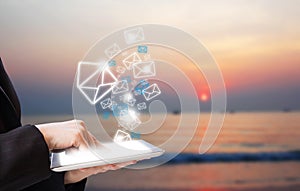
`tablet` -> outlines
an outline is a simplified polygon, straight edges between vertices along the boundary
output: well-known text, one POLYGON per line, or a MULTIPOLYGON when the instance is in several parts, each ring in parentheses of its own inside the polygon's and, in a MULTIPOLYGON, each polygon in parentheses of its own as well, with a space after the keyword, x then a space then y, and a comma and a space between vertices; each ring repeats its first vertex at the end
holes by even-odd
POLYGON ((126 162, 134 160, 141 160, 148 159, 162 155, 164 152, 163 150, 145 141, 141 140, 131 140, 133 141, 103 143, 102 146, 92 150, 83 151, 66 149, 60 152, 51 153, 51 158, 50 156, 51 164, 51 170, 58 172, 64 171, 68 171, 78 169, 104 165, 111 164, 126 162))

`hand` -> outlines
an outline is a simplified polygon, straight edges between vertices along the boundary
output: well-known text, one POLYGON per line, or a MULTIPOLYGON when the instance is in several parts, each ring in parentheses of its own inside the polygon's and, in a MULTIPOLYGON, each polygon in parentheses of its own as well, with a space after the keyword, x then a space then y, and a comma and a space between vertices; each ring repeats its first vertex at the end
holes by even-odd
POLYGON ((82 169, 69 171, 65 173, 64 179, 64 183, 67 184, 69 184, 77 182, 85 178, 99 173, 103 173, 109 170, 116 170, 132 164, 134 164, 137 162, 135 161, 131 161, 129 162, 123 163, 113 164, 102 166, 93 167, 89 168, 82 169))
POLYGON ((71 147, 75 147, 81 150, 84 149, 88 148, 88 146, 92 146, 97 142, 94 136, 91 135, 87 130, 85 125, 83 121, 79 120, 71 120, 71 121, 52 123, 43 124, 37 125, 36 126, 40 131, 43 135, 46 143, 47 143, 49 150, 58 149, 63 149, 71 147))

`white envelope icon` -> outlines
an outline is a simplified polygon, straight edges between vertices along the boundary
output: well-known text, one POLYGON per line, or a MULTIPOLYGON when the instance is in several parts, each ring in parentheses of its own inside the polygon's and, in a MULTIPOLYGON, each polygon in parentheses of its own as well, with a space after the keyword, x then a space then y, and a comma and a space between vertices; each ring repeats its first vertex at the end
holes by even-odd
POLYGON ((135 78, 142 78, 154 76, 156 75, 155 66, 154 61, 148 61, 144 62, 141 62, 133 64, 133 73, 135 78))
POLYGON ((137 105, 137 109, 139 110, 143 110, 147 108, 146 103, 144 102, 139 103, 137 105))
POLYGON ((79 61, 77 72, 77 87, 84 96, 91 104, 95 104, 100 100, 112 90, 114 84, 118 81, 116 77, 112 74, 108 67, 105 63, 80 62, 79 61))
POLYGON ((124 127, 126 129, 131 131, 132 130, 133 130, 138 127, 141 123, 142 122, 138 119, 140 118, 129 116, 131 115, 126 115, 128 116, 122 116, 119 118, 119 122, 120 126, 124 127))
POLYGON ((121 52, 121 50, 119 46, 115 43, 109 47, 104 51, 106 55, 110 58, 111 58, 120 52, 121 52))
POLYGON ((140 113, 137 113, 133 110, 126 110, 128 111, 127 115, 125 115, 117 117, 117 119, 119 123, 119 125, 126 129, 131 131, 132 130, 139 126, 141 123, 140 119, 138 118, 138 114, 140 113))
POLYGON ((144 98, 148 101, 161 94, 161 92, 157 84, 153 84, 143 90, 142 92, 144 96, 144 98))
POLYGON ((108 99, 104 99, 101 103, 100 101, 101 106, 103 109, 110 108, 112 106, 112 102, 110 98, 106 98, 108 99))
POLYGON ((128 56, 122 61, 125 66, 128 70, 131 70, 132 69, 132 65, 135 63, 141 62, 142 61, 136 52, 133 53, 128 56))
POLYGON ((137 27, 135 28, 134 28, 124 31, 124 37, 127 44, 132 44, 138 42, 143 41, 145 40, 143 28, 141 27, 137 27))
POLYGON ((130 90, 129 89, 129 88, 127 80, 121 80, 123 81, 119 81, 113 86, 112 93, 115 94, 123 93, 130 90))
POLYGON ((116 142, 120 142, 129 141, 131 140, 131 136, 127 133, 121 130, 118 130, 115 135, 114 137, 114 141, 116 142))

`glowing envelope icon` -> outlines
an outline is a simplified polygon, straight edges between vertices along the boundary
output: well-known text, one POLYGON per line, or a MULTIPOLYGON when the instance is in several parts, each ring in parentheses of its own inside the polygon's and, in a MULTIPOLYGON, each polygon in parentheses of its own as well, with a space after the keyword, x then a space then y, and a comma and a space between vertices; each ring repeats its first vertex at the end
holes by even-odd
POLYGON ((99 101, 112 90, 114 86, 118 81, 116 77, 112 74, 107 65, 107 64, 103 63, 81 62, 80 61, 78 65, 77 82, 77 87, 84 96, 91 104, 95 104, 99 101))

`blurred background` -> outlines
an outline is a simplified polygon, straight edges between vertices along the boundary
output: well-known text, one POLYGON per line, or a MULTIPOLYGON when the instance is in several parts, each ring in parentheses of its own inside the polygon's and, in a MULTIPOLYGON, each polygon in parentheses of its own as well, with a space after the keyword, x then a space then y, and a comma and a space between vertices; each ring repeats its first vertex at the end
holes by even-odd
MULTIPOLYGON (((188 32, 200 40, 211 51, 222 71, 227 91, 227 112, 222 131, 215 144, 207 154, 197 155, 198 138, 191 142, 187 150, 168 164, 148 170, 122 170, 94 176, 89 179, 86 190, 236 190, 300 190, 300 100, 300 10, 300 1, 295 0, 279 1, 274 0, 246 1, 231 0, 227 1, 171 0, 160 1, 132 0, 127 1, 115 0, 61 1, 57 0, 47 1, 34 1, 0 0, 0 55, 7 71, 12 79, 21 102, 24 123, 38 123, 72 119, 72 87, 78 62, 83 58, 87 50, 100 38, 118 29, 132 25, 150 23, 164 24, 176 27, 188 32)), ((209 101, 209 95, 199 93, 199 103, 209 101)), ((206 126, 210 114, 203 114, 204 122, 198 126, 206 126)))

